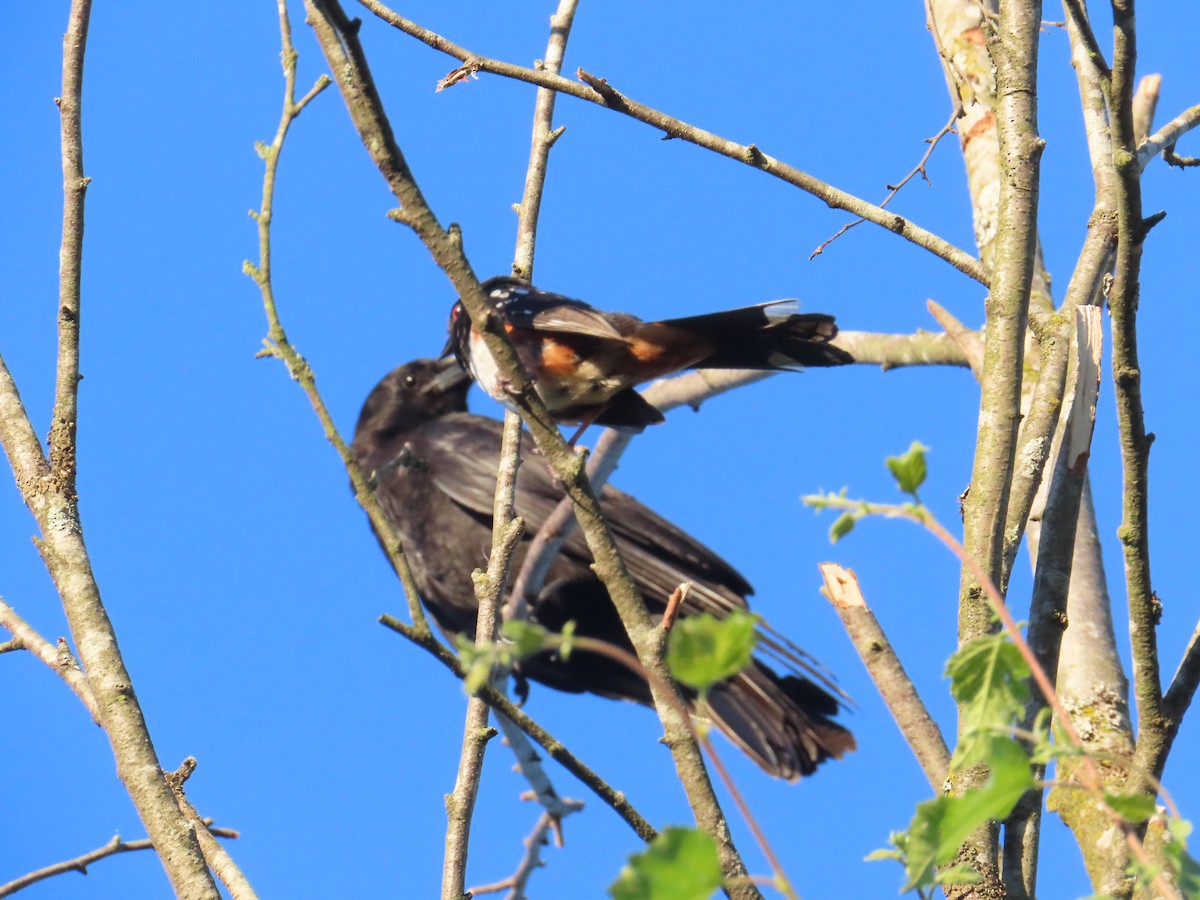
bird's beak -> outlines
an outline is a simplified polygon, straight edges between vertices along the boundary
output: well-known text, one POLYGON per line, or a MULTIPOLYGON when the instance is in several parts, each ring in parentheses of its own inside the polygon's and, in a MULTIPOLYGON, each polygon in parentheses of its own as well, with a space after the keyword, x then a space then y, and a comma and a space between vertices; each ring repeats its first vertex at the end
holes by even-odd
POLYGON ((429 382, 429 389, 440 392, 448 391, 471 380, 470 374, 459 365, 457 359, 452 355, 443 354, 438 360, 438 371, 429 382))
POLYGON ((443 360, 454 355, 454 336, 450 335, 438 358, 439 360, 443 360))

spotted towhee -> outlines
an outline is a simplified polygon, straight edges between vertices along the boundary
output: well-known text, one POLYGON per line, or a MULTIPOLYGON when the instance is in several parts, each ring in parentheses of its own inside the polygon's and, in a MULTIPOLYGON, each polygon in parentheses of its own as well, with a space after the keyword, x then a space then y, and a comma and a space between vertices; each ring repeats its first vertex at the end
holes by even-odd
MULTIPOLYGON (((469 377, 451 360, 416 360, 392 371, 372 391, 362 407, 351 446, 359 464, 375 484, 375 495, 399 536, 422 600, 443 632, 474 637, 477 607, 470 576, 490 542, 501 424, 465 411, 469 377)), ((758 649, 773 665, 757 659, 733 677, 711 688, 705 710, 715 725, 771 775, 792 780, 811 773, 824 760, 840 757, 856 747, 852 734, 833 719, 839 710, 838 691, 821 668, 783 636, 760 621, 758 649)), ((654 618, 662 617, 668 597, 681 582, 692 583, 679 611, 684 618, 707 612, 719 617, 746 606, 751 587, 735 569, 705 546, 628 495, 607 486, 599 500, 637 588, 654 618)), ((581 533, 576 529, 555 557, 539 593, 529 599, 530 618, 554 633, 570 621, 575 622, 575 633, 633 651, 617 613, 591 566, 592 558, 581 533)), ((576 649, 567 657, 545 650, 519 662, 516 674, 558 690, 651 703, 645 676, 599 655, 576 649)), ((516 510, 528 523, 512 564, 519 569, 532 539, 565 493, 530 441, 525 441, 515 494, 516 510)), ((686 700, 695 704, 696 692, 682 688, 686 700)))
MULTIPOLYGON (((711 368, 785 370, 843 365, 855 361, 848 352, 829 343, 838 333, 833 315, 799 313, 795 300, 784 300, 704 315, 649 322, 625 313, 606 313, 583 302, 541 290, 511 277, 494 277, 481 284, 549 411, 559 422, 603 425, 636 430, 663 421, 663 415, 632 388, 637 384, 687 368, 711 368)), ((489 395, 512 408, 512 400, 495 362, 459 301, 450 313, 448 349, 489 395)))

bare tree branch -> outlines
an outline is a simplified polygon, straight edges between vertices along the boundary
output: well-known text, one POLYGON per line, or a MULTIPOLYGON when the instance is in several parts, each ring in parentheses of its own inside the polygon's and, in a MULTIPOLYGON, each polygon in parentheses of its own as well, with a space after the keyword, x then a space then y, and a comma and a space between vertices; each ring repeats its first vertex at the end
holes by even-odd
POLYGON ((825 581, 823 593, 832 604, 881 696, 934 791, 940 793, 943 789, 950 765, 951 754, 942 734, 903 667, 874 614, 866 603, 855 574, 835 563, 823 563, 818 566, 825 581))
POLYGON ((1116 395, 1123 473, 1122 523, 1118 532, 1124 550, 1133 664, 1132 671, 1138 714, 1138 735, 1134 766, 1159 778, 1170 741, 1162 714, 1162 698, 1157 645, 1157 600, 1151 585, 1149 536, 1147 523, 1149 450, 1153 437, 1146 433, 1141 395, 1141 370, 1138 355, 1136 317, 1144 228, 1141 198, 1140 169, 1137 164, 1132 105, 1136 59, 1136 30, 1133 0, 1113 0, 1114 34, 1112 93, 1110 104, 1116 178, 1116 205, 1118 228, 1115 274, 1109 296, 1113 341, 1113 378, 1116 395))
POLYGON ((541 848, 547 844, 547 836, 556 824, 556 818, 548 811, 543 811, 533 830, 524 840, 525 852, 515 872, 510 876, 498 882, 469 888, 468 895, 472 897, 508 890, 507 900, 524 900, 525 896, 524 890, 533 872, 545 863, 540 860, 541 848))
POLYGON ((928 250, 975 280, 987 285, 989 278, 988 269, 971 255, 904 218, 841 190, 764 153, 754 144, 743 145, 688 124, 637 102, 619 93, 603 80, 579 68, 577 74, 584 85, 547 73, 484 57, 465 49, 397 14, 376 0, 360 0, 363 6, 392 26, 440 51, 463 61, 463 69, 473 73, 483 71, 545 87, 609 108, 663 131, 668 137, 681 139, 763 171, 813 195, 833 208, 842 209, 881 226, 928 250))
POLYGON ((257 896, 245 876, 224 847, 218 843, 208 827, 208 820, 202 819, 186 797, 183 786, 198 765, 195 757, 188 757, 175 772, 166 774, 166 778, 179 809, 185 816, 189 825, 195 832, 206 861, 216 875, 229 891, 232 900, 257 900, 257 896))
POLYGON ((1142 146, 1150 132, 1159 99, 1162 81, 1162 76, 1158 74, 1149 74, 1141 78, 1133 99, 1133 112, 1135 137, 1139 144, 1139 164, 1144 165, 1141 161, 1142 146))
MULTIPOLYGON (((1100 309, 1089 304, 1075 308, 1076 336, 1072 342, 1074 367, 1072 393, 1063 410, 1063 421, 1053 474, 1041 520, 1042 527, 1026 638, 1042 669, 1055 679, 1063 636, 1067 626, 1067 608, 1080 508, 1092 438, 1101 370, 1102 334, 1100 309)), ((1025 874, 1025 892, 1033 897, 1036 884, 1043 790, 1028 790, 1005 821, 1004 856, 1006 867, 1018 867, 1025 874)), ((1047 701, 1033 688, 1021 727, 1029 732, 1047 701)), ((1043 765, 1035 773, 1035 782, 1045 776, 1043 765)))
POLYGON ((1170 721, 1172 728, 1177 731, 1184 713, 1190 706, 1200 681, 1200 623, 1198 623, 1190 639, 1184 654, 1169 687, 1164 696, 1164 712, 1170 721))
MULTIPOLYGON (((553 129, 553 115, 556 93, 540 88, 536 95, 530 155, 522 201, 518 207, 517 245, 514 254, 513 273, 528 280, 532 278, 538 221, 548 168, 549 152, 564 129, 553 129)), ((532 792, 544 809, 543 821, 548 821, 561 838, 561 818, 584 807, 582 803, 560 797, 524 732, 503 714, 497 713, 497 722, 517 761, 517 768, 530 784, 532 792)), ((514 412, 506 411, 500 474, 498 478, 494 522, 511 517, 517 467, 520 463, 521 421, 514 412)), ((543 69, 555 73, 560 72, 578 0, 561 0, 552 22, 543 69)), ((536 863, 541 840, 532 835, 528 840, 526 860, 513 877, 514 894, 520 894, 536 863)), ((495 632, 497 610, 504 585, 500 584, 494 598, 489 599, 487 615, 492 624, 485 629, 485 615, 482 600, 477 631, 495 632)), ((507 683, 507 672, 492 678, 492 686, 503 693, 507 683)), ((504 578, 508 578, 508 566, 518 541, 507 544, 504 578)), ((493 558, 497 551, 497 541, 504 536, 497 529, 497 538, 493 543, 493 558)), ((473 697, 471 704, 483 702, 473 697)), ((489 584, 494 582, 489 571, 489 584)))
POLYGON ((100 725, 100 714, 90 687, 78 665, 68 651, 65 660, 58 646, 53 645, 17 614, 13 608, 0 597, 0 625, 11 633, 21 648, 28 649, 62 678, 85 706, 95 722, 100 725))
POLYGON ((1140 168, 1144 169, 1158 152, 1166 154, 1172 148, 1181 136, 1200 125, 1200 104, 1189 108, 1140 143, 1137 149, 1137 161, 1140 168))
POLYGON ((54 419, 50 430, 49 459, 43 452, 9 372, 0 360, 0 436, 23 498, 42 531, 37 547, 62 599, 65 612, 101 722, 112 747, 117 770, 156 849, 178 898, 217 898, 217 890, 193 834, 178 809, 164 779, 146 723, 93 574, 84 541, 75 488, 75 436, 79 371, 80 274, 83 231, 84 199, 88 181, 83 172, 81 106, 83 69, 90 8, 89 0, 73 0, 63 46, 63 94, 57 101, 61 113, 64 181, 63 237, 60 261, 59 346, 54 419))
MULTIPOLYGON (((29 873, 0 886, 0 898, 10 897, 26 887, 55 876, 71 872, 78 872, 86 875, 88 866, 103 859, 123 853, 153 849, 153 843, 148 839, 138 839, 131 841, 124 841, 117 835, 103 846, 75 858, 51 865, 29 873)), ((210 827, 209 832, 216 837, 235 839, 239 836, 238 832, 232 829, 210 827)))
MULTIPOLYGON (((547 88, 539 88, 536 95, 530 158, 522 200, 518 207, 518 233, 512 273, 528 281, 532 280, 537 230, 550 150, 563 132, 563 128, 553 129, 553 116, 557 93, 547 88)), ((561 0, 551 20, 551 33, 541 70, 554 75, 560 75, 572 24, 579 0, 561 0)))
MULTIPOLYGON (((477 646, 486 646, 496 640, 499 606, 507 584, 512 556, 524 532, 524 521, 515 517, 514 501, 518 469, 520 465, 521 425, 519 416, 509 410, 504 421, 493 511, 493 537, 487 571, 471 573, 478 605, 475 640, 477 646)), ((473 695, 468 701, 460 762, 453 792, 446 798, 448 821, 442 887, 442 900, 458 900, 464 895, 466 867, 470 829, 486 745, 496 732, 487 728, 489 709, 485 701, 473 695)), ((500 673, 496 680, 503 682, 508 673, 500 673)))
MULTIPOLYGON (((618 814, 643 841, 650 842, 658 833, 630 803, 624 793, 617 791, 579 759, 563 744, 514 704, 503 694, 489 684, 481 687, 477 693, 498 713, 510 720, 535 741, 552 758, 575 776, 618 814)), ((423 632, 388 615, 380 616, 381 624, 399 633, 432 655, 459 677, 464 676, 459 658, 429 632, 423 632)))
MULTIPOLYGON (((1041 9, 1039 1, 1002 0, 993 19, 978 5, 929 2, 930 25, 950 54, 942 50, 948 84, 969 111, 974 100, 980 108, 961 124, 962 136, 976 214, 976 236, 983 259, 991 261, 992 275, 986 309, 987 340, 984 349, 977 440, 970 489, 964 501, 964 541, 966 558, 978 561, 988 580, 1001 585, 1004 544, 1020 419, 1025 338, 1032 293, 1045 294, 1040 281, 1035 282, 1040 154, 1045 143, 1037 136, 1036 75, 1041 9)), ((991 612, 982 585, 969 565, 962 569, 959 604, 959 640, 962 644, 992 629, 991 612)), ((997 831, 987 826, 966 842, 961 858, 983 876, 984 885, 950 890, 950 896, 985 893, 1000 877, 997 831)), ((958 794, 981 782, 986 773, 974 768, 955 775, 953 789, 958 794)), ((1004 870, 1004 885, 1011 896, 1019 896, 1027 873, 1004 870)))
MULTIPOLYGON (((878 205, 884 209, 906 184, 919 174, 927 184, 932 184, 928 176, 926 167, 935 149, 944 137, 955 132, 955 123, 965 115, 961 104, 956 102, 955 107, 946 123, 934 136, 925 139, 928 147, 918 164, 906 175, 894 185, 887 185, 889 193, 878 205)), ((867 219, 859 218, 843 226, 832 236, 820 244, 809 256, 810 261, 822 254, 824 250, 842 235, 867 219)))

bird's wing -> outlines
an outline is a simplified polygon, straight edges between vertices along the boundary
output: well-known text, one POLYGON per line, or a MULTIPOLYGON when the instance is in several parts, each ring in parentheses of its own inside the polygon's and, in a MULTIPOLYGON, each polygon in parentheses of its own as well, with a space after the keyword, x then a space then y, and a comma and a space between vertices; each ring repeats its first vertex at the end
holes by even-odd
MULTIPOLYGON (((746 580, 727 562, 685 532, 627 494, 606 485, 601 494, 601 503, 630 572, 651 607, 661 609, 674 589, 687 580, 693 584, 684 605, 684 612, 726 612, 735 607, 745 607, 744 595, 752 592, 746 580)), ((413 443, 417 456, 429 456, 433 477, 439 489, 461 506, 481 518, 490 519, 493 507, 501 423, 469 414, 456 414, 440 418, 438 428, 413 443)), ((532 439, 525 435, 524 461, 518 472, 517 513, 526 519, 526 534, 535 535, 564 495, 543 457, 532 447, 532 439)), ((560 552, 574 561, 590 566, 592 558, 581 531, 574 529, 560 552)))
POLYGON ((524 295, 515 295, 504 304, 503 314, 506 321, 515 327, 540 331, 582 335, 598 339, 625 342, 625 338, 603 313, 584 303, 557 295, 538 292, 524 295))
MULTIPOLYGON (((600 499, 632 579, 651 610, 662 611, 673 591, 683 582, 692 583, 679 611, 687 616, 708 612, 721 616, 748 605, 745 598, 753 589, 740 573, 716 553, 629 495, 606 485, 600 499)), ((440 417, 434 430, 424 426, 412 435, 415 455, 427 458, 438 489, 480 521, 491 523, 502 423, 465 412, 440 417)), ((517 512, 526 519, 526 536, 535 536, 564 494, 528 434, 523 437, 523 463, 518 473, 517 512)), ((761 652, 790 670, 808 675, 842 698, 846 697, 819 662, 764 622, 760 622, 761 652)), ((581 531, 576 527, 565 542, 560 554, 579 565, 589 566, 593 560, 581 531)))

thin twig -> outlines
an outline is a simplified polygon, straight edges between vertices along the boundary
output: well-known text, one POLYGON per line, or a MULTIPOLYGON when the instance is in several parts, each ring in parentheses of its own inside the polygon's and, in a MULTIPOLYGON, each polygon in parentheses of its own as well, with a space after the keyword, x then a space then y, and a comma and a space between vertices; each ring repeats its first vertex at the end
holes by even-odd
MULTIPOLYGON (((530 156, 522 201, 518 207, 517 241, 512 268, 514 275, 532 280, 536 244, 537 224, 543 196, 550 151, 564 129, 553 129, 553 114, 556 96, 555 92, 539 88, 535 101, 530 156)), ((583 802, 561 798, 526 735, 504 715, 497 713, 497 722, 516 760, 517 768, 529 783, 533 794, 545 810, 543 818, 561 839, 561 818, 583 808, 583 802)), ((543 69, 555 73, 560 72, 578 0, 561 0, 552 22, 543 69)), ((515 470, 520 461, 520 418, 509 410, 505 416, 503 445, 512 448, 513 477, 505 490, 510 499, 515 486, 515 470)), ((535 866, 541 841, 531 836, 527 841, 527 857, 513 878, 513 895, 520 895, 535 866)), ((509 455, 502 449, 501 476, 497 484, 496 519, 514 510, 501 510, 501 485, 508 468, 509 455)), ((506 689, 507 677, 505 673, 492 678, 493 687, 502 692, 506 689)), ((509 618, 515 590, 510 590, 504 605, 504 619, 509 618)), ((516 547, 515 542, 508 551, 505 575, 507 579, 507 563, 516 547)), ((491 622, 496 622, 494 603, 490 612, 491 622)), ((482 627, 477 624, 477 641, 482 627)), ((496 603, 503 594, 501 590, 496 596, 496 603)), ((479 621, 483 621, 482 604, 479 621)))
MULTIPOLYGON (((569 749, 490 684, 484 684, 477 692, 493 709, 510 720, 541 747, 549 756, 562 765, 616 812, 643 841, 650 842, 658 833, 633 806, 622 792, 616 790, 572 753, 569 749)), ((385 615, 379 618, 381 624, 397 632, 432 655, 460 678, 464 677, 461 660, 430 632, 423 632, 391 616, 385 615)))
MULTIPOLYGON (((910 180, 919 174, 927 184, 933 185, 927 174, 926 167, 935 149, 943 137, 955 132, 955 124, 964 114, 962 104, 958 103, 945 124, 935 136, 925 139, 928 147, 918 164, 895 185, 887 185, 889 193, 879 204, 879 208, 885 208, 888 204, 910 180)), ((826 248, 846 232, 866 220, 860 217, 841 227, 836 233, 821 244, 810 254, 809 261, 822 254, 826 248)))
MULTIPOLYGON (((0 886, 0 898, 10 897, 26 887, 55 876, 69 872, 77 872, 86 875, 88 866, 100 860, 123 853, 153 849, 153 842, 146 838, 124 841, 117 834, 103 846, 75 858, 51 865, 29 873, 0 886)), ((239 838, 239 833, 233 829, 209 827, 210 833, 216 837, 234 839, 239 838)))
MULTIPOLYGON (((518 233, 512 272, 516 276, 532 282, 537 229, 546 177, 550 150, 564 131, 553 127, 553 116, 557 92, 540 87, 536 94, 530 157, 522 199, 518 207, 518 233)), ((551 31, 545 56, 540 69, 559 76, 579 0, 560 0, 559 5, 551 20, 551 31)))
POLYGON ((524 889, 533 872, 544 864, 541 860, 541 850, 548 842, 547 836, 556 826, 556 818, 548 811, 543 810, 533 830, 523 841, 525 849, 522 859, 515 872, 501 881, 470 888, 467 894, 472 897, 508 890, 507 900, 522 900, 525 896, 524 889))
POLYGON ((100 714, 90 686, 74 658, 67 652, 68 665, 57 645, 53 645, 17 614, 13 608, 0 597, 0 625, 12 634, 19 647, 29 650, 61 677, 84 705, 95 722, 100 725, 100 714))
POLYGON ((76 0, 72 3, 68 30, 64 36, 63 95, 55 100, 60 112, 64 198, 59 280, 58 345, 54 411, 48 442, 51 477, 68 497, 75 500, 76 458, 76 432, 78 416, 78 387, 80 379, 80 342, 81 278, 85 200, 90 178, 84 175, 82 121, 81 117, 83 66, 91 8, 91 0, 76 0))

